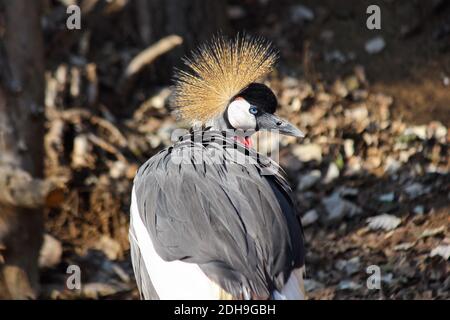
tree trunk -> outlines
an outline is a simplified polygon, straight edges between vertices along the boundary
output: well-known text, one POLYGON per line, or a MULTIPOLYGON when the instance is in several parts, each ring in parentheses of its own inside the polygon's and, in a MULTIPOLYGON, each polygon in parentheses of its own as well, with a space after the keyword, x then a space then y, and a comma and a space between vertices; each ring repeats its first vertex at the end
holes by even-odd
MULTIPOLYGON (((44 71, 43 46, 40 21, 40 1, 18 0, 0 0, 0 166, 12 168, 10 173, 19 172, 20 176, 30 180, 30 184, 35 190, 43 174, 44 94, 44 71)), ((39 203, 34 209, 31 200, 26 207, 20 205, 21 196, 16 193, 26 194, 20 187, 16 192, 7 191, 8 185, 0 185, 0 193, 12 195, 9 199, 17 199, 19 203, 0 200, 0 299, 14 299, 35 298, 38 290, 38 259, 40 247, 42 243, 43 217, 39 203)), ((20 180, 24 189, 29 185, 20 180)), ((7 179, 9 183, 17 179, 7 179)))
POLYGON ((152 72, 154 78, 161 82, 167 82, 171 79, 172 75, 173 66, 179 66, 181 60, 180 58, 194 48, 200 43, 211 38, 215 34, 227 32, 226 1, 196 0, 136 0, 135 6, 138 23, 139 32, 143 45, 147 46, 155 42, 168 35, 177 35, 183 38, 183 44, 160 58, 157 64, 153 67, 155 72, 152 72))

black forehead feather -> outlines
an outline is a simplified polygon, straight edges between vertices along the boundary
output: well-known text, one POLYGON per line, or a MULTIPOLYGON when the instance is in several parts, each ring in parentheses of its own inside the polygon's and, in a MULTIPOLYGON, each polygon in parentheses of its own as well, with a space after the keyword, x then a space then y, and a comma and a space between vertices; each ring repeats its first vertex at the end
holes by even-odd
POLYGON ((260 83, 252 83, 241 91, 237 96, 244 98, 247 102, 260 108, 264 111, 269 113, 273 113, 276 111, 277 103, 277 99, 271 89, 265 85, 260 83))

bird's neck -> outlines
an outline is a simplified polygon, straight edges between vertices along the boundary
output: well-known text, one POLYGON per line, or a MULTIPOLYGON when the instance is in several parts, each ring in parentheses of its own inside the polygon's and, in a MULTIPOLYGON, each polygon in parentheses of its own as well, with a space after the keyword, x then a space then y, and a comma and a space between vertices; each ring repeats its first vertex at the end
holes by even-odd
POLYGON ((231 129, 230 125, 227 120, 223 117, 221 116, 207 121, 205 126, 212 127, 212 129, 219 131, 227 131, 231 129))
POLYGON ((232 128, 228 122, 224 117, 219 117, 214 119, 210 120, 206 123, 206 126, 210 127, 215 130, 229 133, 235 140, 243 144, 248 148, 249 148, 253 147, 253 143, 250 135, 246 135, 243 131, 239 132, 238 132, 232 128))

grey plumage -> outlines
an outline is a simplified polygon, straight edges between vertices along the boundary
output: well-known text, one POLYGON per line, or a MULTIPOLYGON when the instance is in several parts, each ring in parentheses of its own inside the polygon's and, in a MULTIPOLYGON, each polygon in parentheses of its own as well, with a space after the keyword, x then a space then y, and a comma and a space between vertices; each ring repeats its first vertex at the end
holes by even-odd
MULTIPOLYGON (((278 166, 267 158, 214 130, 207 129, 192 132, 170 147, 163 150, 143 164, 137 173, 134 183, 139 213, 149 233, 157 254, 167 261, 181 260, 185 262, 198 264, 207 276, 235 297, 242 297, 249 293, 252 297, 269 298, 274 290, 281 290, 292 270, 304 265, 303 232, 290 195, 291 191, 278 166), (246 165, 236 161, 235 154, 247 160, 246 165), (273 175, 262 175, 270 169, 273 175)), ((139 249, 133 241, 133 232, 131 227, 130 236, 133 265, 141 294, 148 299, 157 297, 141 258, 139 249)))
POLYGON ((131 217, 130 224, 129 236, 131 257, 136 282, 140 293, 141 298, 148 300, 158 300, 159 296, 154 288, 147 270, 140 250, 136 238, 135 231, 133 227, 133 222, 131 217))

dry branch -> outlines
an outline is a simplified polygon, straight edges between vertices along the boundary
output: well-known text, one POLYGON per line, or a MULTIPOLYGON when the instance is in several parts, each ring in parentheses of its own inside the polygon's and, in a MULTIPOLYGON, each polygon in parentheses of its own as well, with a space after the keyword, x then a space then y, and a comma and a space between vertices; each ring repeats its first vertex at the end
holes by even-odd
POLYGON ((57 118, 52 121, 49 121, 47 125, 48 129, 46 136, 44 138, 44 142, 46 153, 46 172, 45 170, 47 176, 56 176, 59 178, 64 178, 67 182, 71 176, 71 172, 69 168, 65 165, 64 160, 64 134, 65 124, 63 120, 59 118, 57 118))
POLYGON ((0 188, 2 191, 0 194, 0 202, 1 204, 30 209, 44 207, 44 206, 51 207, 58 206, 63 200, 63 190, 57 186, 51 181, 32 178, 29 173, 20 169, 9 166, 0 166, 0 188))
POLYGON ((86 76, 88 81, 87 94, 88 105, 93 107, 96 103, 98 98, 98 83, 97 68, 95 64, 91 63, 86 66, 86 76))
POLYGON ((108 142, 97 136, 89 132, 88 137, 91 142, 109 153, 113 154, 118 160, 124 162, 122 163, 128 164, 128 162, 124 155, 114 146, 108 142))
POLYGON ((182 44, 183 40, 180 36, 174 35, 169 36, 165 37, 160 40, 143 51, 133 58, 126 68, 124 76, 125 79, 128 79, 138 73, 144 67, 152 63, 155 59, 171 50, 177 46, 182 44))
POLYGON ((74 109, 69 110, 61 111, 52 110, 48 116, 54 120, 59 118, 65 121, 72 123, 80 123, 81 119, 85 119, 89 121, 93 124, 104 129, 111 135, 111 139, 121 147, 127 147, 127 140, 121 132, 114 124, 107 120, 103 118, 99 117, 84 109, 74 109))
POLYGON ((78 169, 81 168, 87 168, 94 169, 95 165, 95 158, 92 152, 92 146, 89 142, 86 134, 81 134, 76 136, 73 143, 72 160, 72 168, 78 169))

